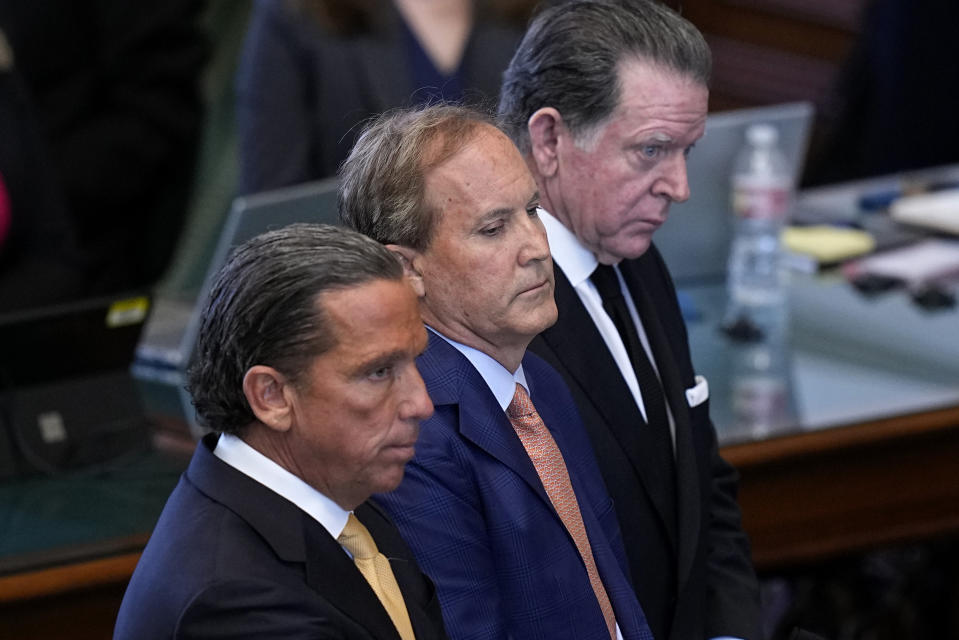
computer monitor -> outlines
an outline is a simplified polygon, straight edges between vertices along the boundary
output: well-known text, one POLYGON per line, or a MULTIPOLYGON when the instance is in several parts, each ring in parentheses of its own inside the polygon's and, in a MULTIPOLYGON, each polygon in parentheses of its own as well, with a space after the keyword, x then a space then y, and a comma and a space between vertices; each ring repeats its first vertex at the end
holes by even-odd
POLYGON ((182 354, 186 358, 180 363, 187 366, 199 330, 202 311, 216 276, 226 261, 233 249, 259 234, 273 229, 277 229, 296 223, 316 223, 339 224, 337 209, 337 180, 333 178, 236 198, 223 228, 184 334, 182 354))
POLYGON ((158 313, 165 316, 153 319, 137 352, 139 365, 180 370, 188 365, 199 328, 202 311, 214 279, 233 249, 260 233, 295 223, 316 223, 339 224, 337 209, 337 179, 331 178, 235 198, 220 233, 196 299, 187 303, 181 303, 175 308, 158 304, 158 313))
POLYGON ((203 310, 215 277, 235 248, 258 234, 296 223, 316 223, 339 224, 337 208, 338 180, 330 178, 235 198, 221 231, 196 300, 184 309, 164 310, 158 306, 158 313, 170 313, 154 320, 162 326, 150 326, 137 350, 137 363, 134 371, 138 378, 149 383, 159 382, 175 389, 178 398, 173 403, 188 421, 195 436, 203 432, 195 423, 193 409, 188 395, 183 388, 185 370, 189 364, 200 327, 203 310))
POLYGON ((687 160, 687 175, 691 194, 688 202, 672 204, 667 222, 655 233, 654 243, 662 253, 676 282, 680 285, 702 281, 713 282, 723 279, 735 222, 730 207, 730 180, 735 157, 745 142, 745 130, 755 123, 770 123, 778 129, 780 145, 793 170, 795 182, 801 173, 805 159, 814 111, 812 103, 800 102, 708 114, 705 134, 695 145, 687 160))

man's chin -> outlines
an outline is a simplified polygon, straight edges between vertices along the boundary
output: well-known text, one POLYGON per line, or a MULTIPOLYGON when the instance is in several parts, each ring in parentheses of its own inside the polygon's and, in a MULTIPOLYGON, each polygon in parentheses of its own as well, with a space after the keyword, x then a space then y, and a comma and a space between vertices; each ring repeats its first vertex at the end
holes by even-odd
POLYGON ((554 325, 558 318, 558 310, 555 304, 555 300, 551 296, 549 301, 536 310, 535 314, 530 314, 531 325, 530 330, 531 337, 536 335, 554 325))
POLYGON ((626 242, 604 245, 597 253, 597 258, 600 263, 605 264, 614 265, 623 260, 640 258, 648 250, 651 245, 651 238, 646 237, 642 238, 632 238, 626 242))
POLYGON ((405 463, 401 467, 392 470, 381 477, 374 493, 387 493, 392 491, 399 487, 403 479, 405 470, 405 463))

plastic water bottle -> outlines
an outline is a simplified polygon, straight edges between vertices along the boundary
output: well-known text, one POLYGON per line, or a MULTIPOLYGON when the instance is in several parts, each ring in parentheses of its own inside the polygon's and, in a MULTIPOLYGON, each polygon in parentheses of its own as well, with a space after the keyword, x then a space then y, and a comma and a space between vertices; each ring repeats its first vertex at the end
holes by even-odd
POLYGON ((793 193, 792 171, 778 145, 778 131, 773 125, 755 124, 746 130, 746 143, 736 159, 732 177, 732 207, 736 220, 736 229, 730 252, 727 273, 728 304, 722 327, 734 338, 750 341, 762 340, 781 341, 784 337, 787 322, 786 273, 783 265, 780 234, 788 216, 793 193))
POLYGON ((795 406, 792 395, 791 359, 790 354, 784 343, 775 340, 737 344, 730 350, 730 369, 732 422, 726 426, 736 438, 762 438, 795 424, 796 420, 795 406))

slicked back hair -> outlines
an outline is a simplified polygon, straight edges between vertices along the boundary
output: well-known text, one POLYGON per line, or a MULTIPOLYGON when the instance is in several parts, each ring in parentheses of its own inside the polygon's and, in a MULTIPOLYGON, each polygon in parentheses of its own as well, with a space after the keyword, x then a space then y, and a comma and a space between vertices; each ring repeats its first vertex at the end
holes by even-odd
POLYGON ((323 308, 322 293, 340 290, 382 279, 402 281, 402 268, 395 256, 380 244, 358 233, 332 225, 296 224, 256 236, 235 250, 217 276, 204 309, 193 358, 188 371, 188 388, 201 423, 216 431, 239 434, 256 419, 241 388, 245 374, 254 364, 274 367, 295 384, 299 383, 312 360, 335 346, 336 339, 323 308))
POLYGON ((499 124, 524 154, 531 152, 527 123, 531 115, 541 108, 554 107, 579 143, 583 142, 612 115, 620 100, 619 70, 624 61, 637 60, 684 75, 706 86, 711 72, 711 53, 702 35, 693 25, 667 6, 655 0, 569 0, 551 5, 534 17, 504 76, 498 112, 499 124))

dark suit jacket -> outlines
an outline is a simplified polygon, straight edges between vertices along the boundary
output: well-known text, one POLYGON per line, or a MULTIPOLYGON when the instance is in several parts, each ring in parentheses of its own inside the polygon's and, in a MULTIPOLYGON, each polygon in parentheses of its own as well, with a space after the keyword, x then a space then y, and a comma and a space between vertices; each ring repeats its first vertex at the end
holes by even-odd
MULTIPOLYGON (((285 0, 256 0, 237 73, 237 117, 240 148, 239 193, 250 193, 334 175, 354 144, 365 120, 385 110, 417 104, 426 96, 418 94, 410 66, 402 19, 392 2, 384 2, 370 32, 359 35, 334 35, 310 18, 291 9, 285 0)), ((463 54, 462 77, 465 102, 495 107, 502 75, 522 35, 521 29, 493 22, 480 9, 463 54)))
MULTIPOLYGON (((114 638, 136 640, 180 638, 275 638, 400 639, 385 610, 350 558, 322 526, 295 505, 218 459, 211 451, 217 439, 215 433, 203 440, 166 506, 130 582, 119 613, 114 638)), ((370 531, 381 552, 388 557, 401 589, 418 640, 446 638, 432 582, 423 576, 394 526, 379 508, 367 502, 354 512, 370 531)))
MULTIPOLYGON (((538 640, 565 638, 608 640, 609 636, 580 555, 552 505, 527 454, 502 408, 472 364, 452 346, 431 332, 429 346, 417 363, 435 407, 434 415, 423 423, 415 457, 407 466, 405 479, 395 492, 378 497, 397 524, 425 570, 435 582, 451 638, 538 640)), ((644 617, 626 574, 625 558, 613 510, 572 401, 559 376, 536 357, 528 354, 523 363, 532 400, 564 455, 596 561, 625 639, 648 638, 644 617)))
POLYGON ((676 425, 676 460, 678 499, 678 533, 668 526, 645 488, 646 456, 651 449, 645 442, 645 422, 598 330, 564 274, 556 268, 556 300, 559 310, 558 322, 535 339, 529 348, 555 367, 571 388, 616 509, 637 593, 657 639, 697 640, 726 634, 750 640, 761 637, 757 584, 736 500, 737 473, 719 456, 715 430, 709 416, 708 402, 690 408, 684 391, 696 385, 685 326, 668 271, 655 247, 651 247, 641 258, 619 264, 646 330, 676 425))

